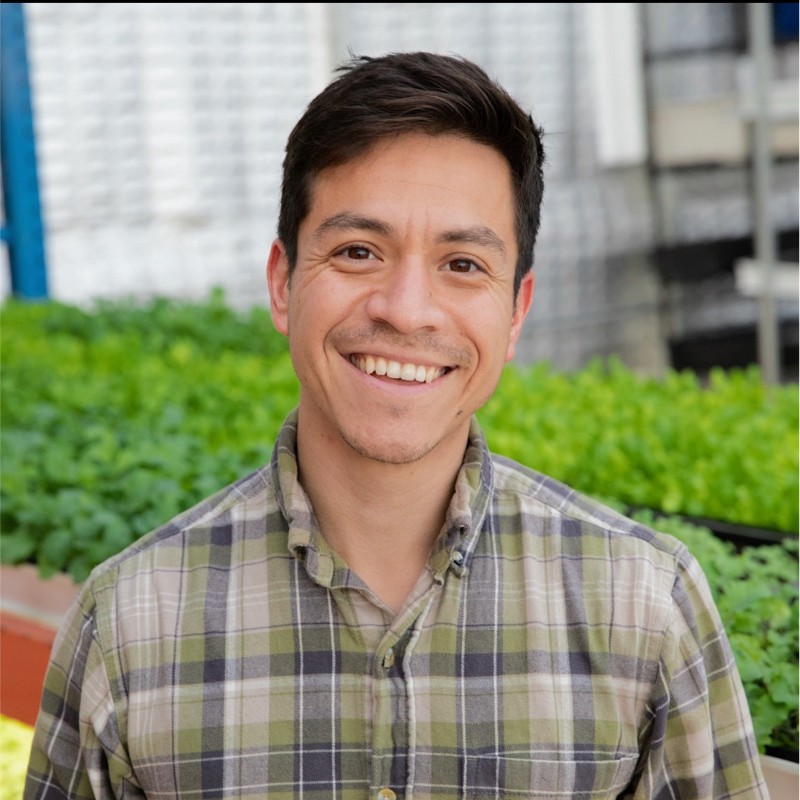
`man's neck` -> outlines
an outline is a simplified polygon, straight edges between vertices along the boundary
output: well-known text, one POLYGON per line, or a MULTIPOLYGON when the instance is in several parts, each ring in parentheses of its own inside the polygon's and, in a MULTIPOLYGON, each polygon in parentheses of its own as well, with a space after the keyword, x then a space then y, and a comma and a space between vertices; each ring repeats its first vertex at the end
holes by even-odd
POLYGON ((398 611, 418 580, 427 562, 432 546, 442 527, 466 446, 466 438, 409 464, 392 464, 380 462, 362 456, 343 443, 338 446, 315 446, 313 435, 305 435, 300 418, 297 447, 300 481, 310 499, 322 533, 329 544, 389 608, 398 611))

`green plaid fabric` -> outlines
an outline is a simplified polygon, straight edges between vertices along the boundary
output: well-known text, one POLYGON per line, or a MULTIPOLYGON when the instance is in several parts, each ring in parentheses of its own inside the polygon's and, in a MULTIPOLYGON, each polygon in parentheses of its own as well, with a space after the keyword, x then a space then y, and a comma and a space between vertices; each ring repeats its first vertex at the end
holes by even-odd
POLYGON ((766 798, 748 712, 726 637, 702 573, 684 547, 669 537, 641 527, 542 475, 490 454, 475 422, 444 527, 417 588, 399 614, 393 616, 323 541, 297 475, 295 455, 296 416, 291 415, 279 436, 271 463, 147 536, 93 572, 59 634, 46 681, 29 768, 25 798, 217 798, 256 797, 343 800, 370 798, 766 798))

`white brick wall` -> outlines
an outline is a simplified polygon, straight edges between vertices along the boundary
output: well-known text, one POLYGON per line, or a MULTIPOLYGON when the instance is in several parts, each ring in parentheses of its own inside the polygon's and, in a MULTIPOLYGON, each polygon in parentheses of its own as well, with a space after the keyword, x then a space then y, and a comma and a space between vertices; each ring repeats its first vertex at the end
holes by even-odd
POLYGON ((241 303, 265 296, 264 265, 275 225, 283 142, 311 94, 305 4, 41 4, 29 4, 28 23, 43 212, 47 233, 48 269, 52 296, 68 301, 133 294, 173 294, 202 297, 215 285, 225 286, 232 301, 241 303))

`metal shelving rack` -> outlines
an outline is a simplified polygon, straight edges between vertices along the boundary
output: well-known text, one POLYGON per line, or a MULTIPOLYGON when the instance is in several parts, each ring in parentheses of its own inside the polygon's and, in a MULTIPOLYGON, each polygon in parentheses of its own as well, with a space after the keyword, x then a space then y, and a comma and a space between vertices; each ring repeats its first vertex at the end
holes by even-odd
POLYGON ((665 333, 677 365, 704 370, 716 363, 726 366, 757 361, 765 383, 781 382, 782 361, 791 381, 790 352, 797 342, 792 327, 798 296, 797 217, 787 205, 791 198, 788 169, 798 158, 798 77, 777 79, 777 74, 787 74, 797 27, 779 27, 776 8, 793 4, 750 3, 715 11, 726 24, 713 30, 707 18, 705 38, 699 34, 671 50, 662 40, 649 57, 648 68, 660 68, 659 76, 678 74, 684 79, 696 75, 699 88, 684 84, 689 99, 664 93, 664 85, 674 91, 678 83, 651 83, 651 167, 658 234, 655 263, 662 280, 665 315, 665 333), (716 219, 691 217, 687 213, 686 198, 706 204, 687 207, 695 212, 717 207, 716 219))
POLYGON ((771 17, 771 3, 748 3, 750 65, 753 73, 752 98, 746 98, 743 111, 753 111, 747 114, 752 132, 753 177, 754 239, 755 265, 737 264, 737 283, 741 288, 749 266, 753 270, 755 289, 759 301, 757 336, 759 363, 763 380, 768 383, 778 383, 780 379, 779 331, 775 300, 779 292, 778 283, 779 271, 790 280, 781 282, 787 285, 785 290, 797 297, 797 289, 791 285, 791 277, 797 280, 797 265, 782 265, 777 263, 776 232, 771 209, 772 167, 772 134, 773 122, 776 118, 797 117, 796 85, 791 95, 795 101, 787 108, 776 108, 774 103, 773 54, 773 27, 771 17))

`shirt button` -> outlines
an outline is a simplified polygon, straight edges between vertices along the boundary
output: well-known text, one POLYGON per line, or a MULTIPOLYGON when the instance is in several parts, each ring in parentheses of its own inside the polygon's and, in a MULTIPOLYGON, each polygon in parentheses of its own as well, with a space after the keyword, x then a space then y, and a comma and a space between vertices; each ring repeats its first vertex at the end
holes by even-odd
MULTIPOLYGON (((382 660, 382 665, 384 669, 389 670, 394 665, 395 661, 395 654, 393 649, 389 648, 385 654, 382 660)), ((391 795, 386 795, 385 798, 395 797, 394 793, 392 791, 391 795)), ((379 797, 383 800, 383 796, 379 793, 379 797)), ((385 791, 390 792, 391 790, 386 789, 385 791)), ((380 791, 384 791, 383 789, 380 791)))
POLYGON ((457 565, 463 564, 464 560, 464 554, 460 551, 455 551, 452 556, 452 562, 457 565))
POLYGON ((396 793, 388 787, 382 787, 377 793, 377 800, 396 800, 396 793))

